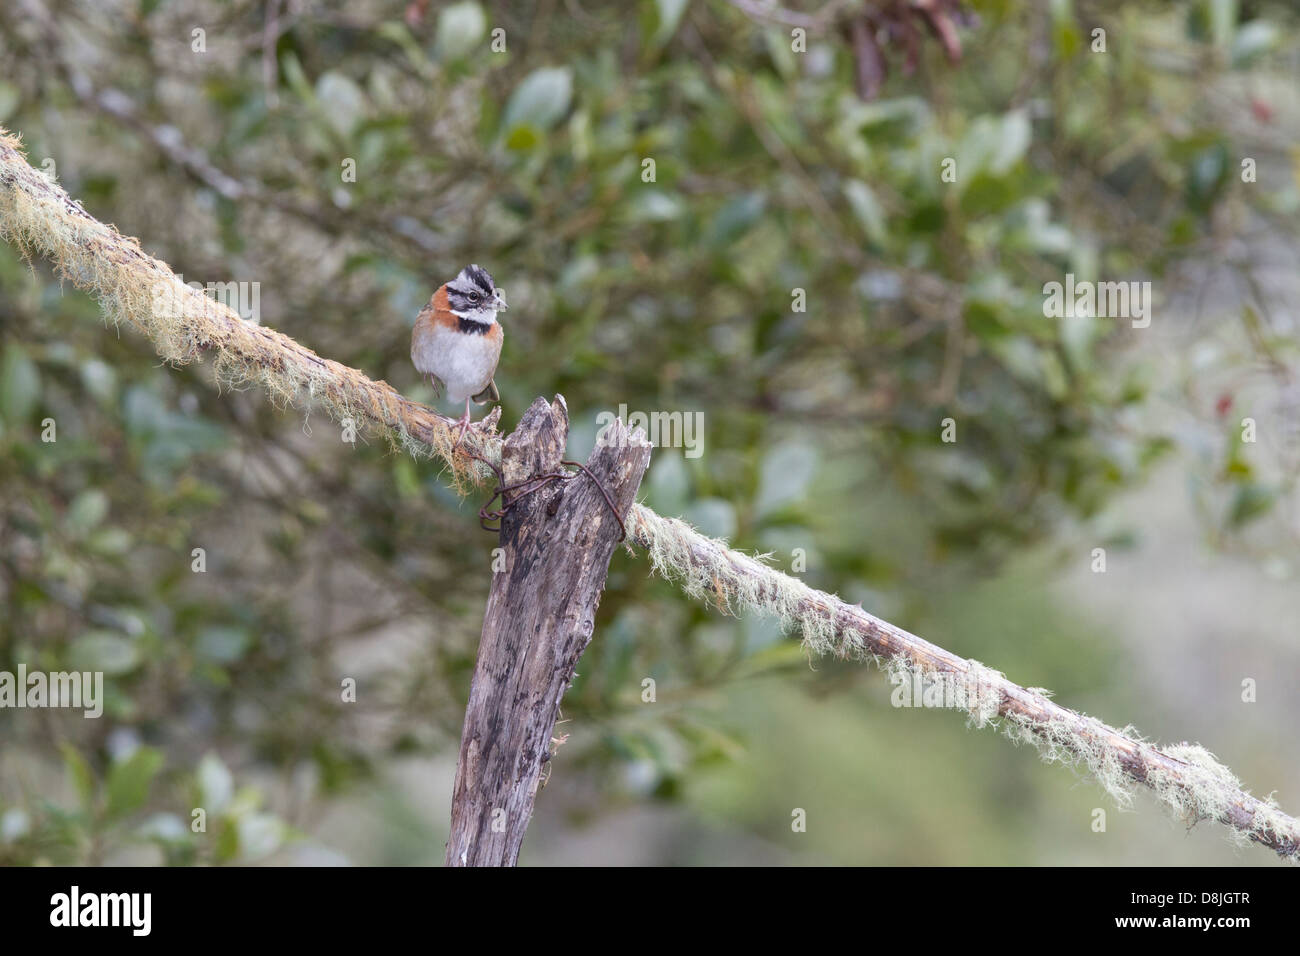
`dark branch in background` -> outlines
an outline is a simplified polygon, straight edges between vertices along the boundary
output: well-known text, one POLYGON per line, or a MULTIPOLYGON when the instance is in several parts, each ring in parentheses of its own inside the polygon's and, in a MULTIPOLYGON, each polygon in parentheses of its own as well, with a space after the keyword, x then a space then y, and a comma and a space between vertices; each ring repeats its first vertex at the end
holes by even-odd
POLYGON ((878 96, 889 71, 883 47, 901 45, 903 52, 903 72, 908 75, 914 71, 919 61, 923 30, 928 32, 938 41, 950 63, 959 62, 962 52, 957 27, 973 25, 974 15, 964 7, 964 0, 880 0, 857 4, 843 0, 832 0, 815 13, 807 14, 755 0, 728 0, 732 5, 758 22, 805 30, 813 34, 824 33, 838 27, 847 41, 855 63, 855 86, 859 96, 868 101, 878 96))

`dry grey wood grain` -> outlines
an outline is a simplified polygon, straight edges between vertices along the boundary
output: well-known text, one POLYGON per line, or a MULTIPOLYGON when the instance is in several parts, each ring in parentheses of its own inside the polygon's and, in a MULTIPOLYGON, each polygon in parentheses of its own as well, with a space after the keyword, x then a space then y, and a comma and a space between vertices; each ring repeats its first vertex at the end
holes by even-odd
MULTIPOLYGON (((445 861, 452 866, 514 866, 534 808, 543 766, 550 759, 552 734, 563 695, 594 632, 596 610, 621 529, 604 498, 590 478, 581 473, 514 500, 501 523, 500 546, 505 549, 505 569, 494 575, 466 712, 452 801, 452 823, 445 861)), ((507 485, 561 470, 569 424, 565 402, 558 394, 552 404, 538 397, 503 446, 502 467, 507 485)), ((651 448, 639 431, 630 436, 622 422, 613 424, 586 464, 607 490, 621 517, 627 514, 650 458, 651 448)))

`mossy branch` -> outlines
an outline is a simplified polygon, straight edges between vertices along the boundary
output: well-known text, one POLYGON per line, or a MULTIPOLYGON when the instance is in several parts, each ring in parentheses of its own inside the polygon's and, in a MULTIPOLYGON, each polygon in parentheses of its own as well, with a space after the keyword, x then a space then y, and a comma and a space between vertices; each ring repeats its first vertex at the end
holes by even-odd
MULTIPOLYGON (((1189 743, 1161 748, 1143 740, 1131 727, 1118 729, 1052 702, 1045 690, 1022 687, 976 661, 964 659, 708 537, 681 522, 634 503, 627 517, 628 538, 647 552, 655 572, 677 581, 686 593, 730 614, 757 613, 776 617, 787 630, 798 631, 809 651, 854 660, 870 659, 895 678, 912 681, 959 703, 975 726, 995 725, 1015 740, 1033 743, 1045 759, 1086 768, 1121 805, 1129 804, 1138 785, 1148 788, 1188 824, 1211 819, 1295 862, 1300 855, 1300 823, 1268 800, 1253 797, 1206 749, 1189 743)), ((369 423, 411 454, 443 461, 457 486, 485 484, 493 472, 473 456, 499 463, 502 444, 492 416, 486 429, 468 432, 464 444, 453 452, 456 423, 356 370, 321 357, 281 333, 245 322, 229 308, 182 283, 167 265, 143 253, 137 241, 94 219, 51 179, 25 162, 18 139, 0 128, 0 235, 28 254, 39 252, 54 264, 57 274, 96 296, 110 322, 131 324, 150 339, 165 360, 178 366, 210 356, 223 386, 263 386, 278 404, 323 409, 335 419, 369 423)))

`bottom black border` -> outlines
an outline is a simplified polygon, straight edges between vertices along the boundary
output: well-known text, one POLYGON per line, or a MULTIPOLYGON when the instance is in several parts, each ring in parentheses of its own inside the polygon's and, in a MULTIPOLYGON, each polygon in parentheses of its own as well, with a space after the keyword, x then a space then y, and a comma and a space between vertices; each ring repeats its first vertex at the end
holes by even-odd
POLYGON ((686 940, 678 931, 732 942, 755 937, 765 942, 775 923, 840 922, 852 933, 851 921, 879 922, 922 940, 998 929, 1059 934, 1068 939, 1108 936, 1197 933, 1210 937, 1290 928, 1297 876, 1288 866, 1244 869, 731 869, 723 876, 711 869, 530 869, 468 872, 437 869, 292 869, 258 868, 122 869, 0 868, 0 906, 7 943, 75 936, 81 944, 97 938, 128 946, 145 940, 227 942, 379 940, 417 934, 432 943, 453 941, 445 933, 492 931, 483 941, 499 946, 503 929, 542 937, 559 932, 555 942, 611 920, 641 933, 680 945, 686 940), (88 894, 149 893, 149 934, 137 937, 130 927, 51 926, 56 895, 68 896, 75 885, 83 907, 88 894))

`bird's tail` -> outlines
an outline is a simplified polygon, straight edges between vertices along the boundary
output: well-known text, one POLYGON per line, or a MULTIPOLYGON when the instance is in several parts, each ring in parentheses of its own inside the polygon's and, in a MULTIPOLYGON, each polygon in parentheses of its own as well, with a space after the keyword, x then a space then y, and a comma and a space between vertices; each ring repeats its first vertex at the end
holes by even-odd
POLYGON ((471 398, 477 405, 483 405, 493 403, 499 403, 500 399, 499 393, 494 380, 490 380, 487 386, 480 392, 471 398))

